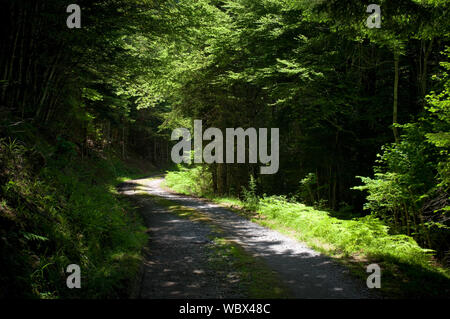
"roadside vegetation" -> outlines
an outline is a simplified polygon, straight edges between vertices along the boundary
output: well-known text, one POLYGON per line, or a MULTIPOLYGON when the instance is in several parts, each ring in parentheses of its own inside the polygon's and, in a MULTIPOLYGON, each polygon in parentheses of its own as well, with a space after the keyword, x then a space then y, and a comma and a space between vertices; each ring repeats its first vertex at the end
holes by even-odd
POLYGON ((410 236, 393 232, 385 222, 372 215, 347 219, 335 217, 333 212, 325 211, 313 206, 307 206, 285 196, 257 196, 255 179, 250 180, 248 189, 244 187, 241 198, 231 196, 227 197, 213 195, 207 188, 211 176, 200 166, 191 168, 181 167, 176 171, 167 172, 165 183, 166 186, 179 193, 207 198, 215 202, 226 206, 257 223, 279 231, 306 243, 311 247, 342 262, 364 281, 367 277, 366 266, 374 262, 381 266, 383 275, 382 291, 386 297, 442 297, 449 292, 450 282, 450 271, 435 261, 433 250, 423 248, 410 236))
POLYGON ((94 154, 88 159, 82 160, 77 157, 72 144, 61 139, 55 147, 40 138, 39 145, 31 146, 21 140, 0 139, 0 225, 0 264, 2 270, 0 274, 0 298, 112 298, 127 297, 131 283, 138 269, 141 259, 141 249, 146 242, 146 237, 142 223, 132 204, 118 196, 115 186, 120 179, 140 173, 137 169, 128 169, 120 159, 113 154, 94 154), (66 267, 71 264, 77 264, 81 267, 82 289, 68 289, 66 285, 66 267))

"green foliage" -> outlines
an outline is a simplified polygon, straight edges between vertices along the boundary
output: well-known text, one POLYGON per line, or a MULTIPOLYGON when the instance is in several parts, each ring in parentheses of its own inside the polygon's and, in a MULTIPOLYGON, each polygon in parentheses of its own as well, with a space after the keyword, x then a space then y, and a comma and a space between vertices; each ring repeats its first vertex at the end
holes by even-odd
POLYGON ((382 256, 389 256, 398 259, 403 262, 418 263, 426 266, 430 261, 428 251, 419 247, 412 238, 404 235, 390 235, 387 228, 379 219, 369 216, 352 220, 340 220, 329 216, 327 212, 319 211, 301 204, 288 202, 284 197, 269 197, 261 200, 261 207, 259 212, 270 220, 274 220, 280 225, 295 229, 298 236, 302 239, 321 249, 328 249, 335 253, 342 253, 346 255, 358 255, 369 256, 376 259, 382 256), (319 241, 314 244, 315 240, 319 241))
MULTIPOLYGON (((341 220, 330 216, 328 212, 318 210, 299 203, 290 201, 284 196, 271 196, 257 197, 256 192, 256 184, 255 179, 251 177, 248 189, 244 188, 242 201, 232 201, 222 200, 218 197, 213 197, 215 201, 230 203, 249 209, 253 209, 270 221, 274 221, 280 226, 285 226, 296 231, 298 237, 314 246, 337 254, 369 256, 376 259, 382 256, 397 259, 402 262, 415 263, 429 267, 431 250, 421 248, 411 237, 403 235, 390 235, 388 226, 377 218, 373 216, 367 216, 350 220, 341 220)), ((166 185, 173 189, 191 190, 196 188, 187 186, 198 184, 198 180, 193 179, 199 168, 195 168, 190 171, 184 168, 181 172, 169 172, 166 177, 166 185)), ((200 195, 189 191, 184 194, 200 195)))
POLYGON ((318 179, 317 175, 314 173, 308 173, 305 178, 301 179, 299 185, 300 183, 299 191, 295 194, 294 198, 299 201, 321 209, 326 208, 326 203, 328 201, 320 197, 320 191, 327 187, 326 185, 320 185, 318 179))
POLYGON ((177 192, 183 194, 199 196, 207 196, 211 194, 212 185, 211 181, 212 181, 211 173, 207 169, 206 167, 201 165, 190 168, 185 167, 181 165, 177 165, 178 169, 177 171, 169 171, 166 175, 165 184, 172 189, 177 192))
MULTIPOLYGON (((438 296, 450 280, 450 274, 445 269, 433 267, 433 250, 421 248, 411 236, 400 234, 392 234, 390 227, 383 221, 372 215, 345 220, 333 217, 331 213, 289 200, 284 196, 265 196, 257 197, 258 203, 255 211, 256 215, 250 214, 253 221, 268 227, 278 230, 305 242, 311 247, 328 255, 338 257, 342 260, 367 264, 375 262, 381 265, 383 269, 383 290, 396 296, 415 297, 419 295, 428 296, 438 296)), ((213 196, 208 197, 218 203, 229 206, 248 217, 249 203, 244 199, 213 196)), ((365 265, 353 266, 357 274, 366 279, 365 265)), ((254 192, 247 191, 250 199, 254 198, 254 192)))
POLYGON ((360 190, 368 190, 369 195, 367 198, 368 202, 364 208, 371 210, 379 216, 391 220, 404 210, 411 211, 417 211, 424 194, 435 185, 433 166, 431 162, 433 158, 433 151, 430 146, 426 142, 423 130, 416 125, 405 125, 402 126, 406 133, 400 143, 396 144, 386 145, 383 149, 383 154, 379 156, 378 164, 375 168, 375 179, 367 178, 361 178, 365 186, 354 188, 360 190))
POLYGON ((251 175, 250 178, 249 182, 248 189, 244 186, 242 188, 242 196, 244 200, 245 206, 246 208, 250 210, 254 210, 258 209, 259 205, 259 198, 257 194, 257 186, 256 181, 253 175, 251 175))
MULTIPOLYGON (((434 145, 440 152, 440 156, 438 165, 439 177, 442 187, 449 189, 450 187, 450 76, 448 73, 450 70, 450 63, 447 61, 441 63, 445 71, 434 78, 439 81, 441 87, 441 91, 437 93, 434 90, 427 98, 429 105, 427 109, 432 120, 432 131, 426 134, 426 137, 430 143, 434 145)), ((447 57, 450 57, 450 47, 447 47, 445 53, 447 57)))
MULTIPOLYGON (((448 110, 449 94, 449 85, 448 76, 445 72, 441 79, 441 93, 433 93, 427 97, 429 105, 421 119, 414 123, 399 126, 404 130, 401 142, 384 146, 376 167, 374 178, 361 177, 363 185, 354 188, 368 192, 365 208, 388 222, 394 230, 413 235, 424 245, 439 250, 440 257, 449 258, 441 255, 449 250, 450 229, 446 212, 449 196, 449 146, 450 118, 448 110)), ((442 64, 448 68, 448 64, 442 64)))
POLYGON ((2 201, 0 212, 1 225, 0 229, 2 254, 0 261, 2 272, 0 279, 1 291, 11 297, 70 298, 110 298, 127 296, 130 283, 138 268, 140 261, 140 251, 146 240, 141 221, 128 203, 118 200, 117 195, 112 192, 117 171, 125 174, 124 168, 114 168, 106 161, 98 158, 82 161, 75 159, 69 161, 64 157, 49 159, 46 166, 33 171, 30 160, 27 156, 28 148, 17 141, 7 142, 3 140, 0 144, 1 164, 0 168, 1 184, 0 196, 2 201), (83 288, 82 295, 78 295, 78 291, 68 289, 65 285, 65 269, 70 264, 77 264, 81 266, 83 288), (21 264, 14 269, 16 263, 21 264))
MULTIPOLYGON (((328 212, 320 211, 302 204, 288 201, 285 197, 271 197, 261 198, 258 212, 261 217, 255 220, 263 225, 270 227, 294 236, 300 240, 306 242, 309 246, 329 255, 343 257, 343 260, 355 260, 368 264, 375 262, 383 267, 383 292, 393 290, 393 295, 409 297, 428 296, 441 297, 450 281, 450 275, 446 269, 435 267, 432 256, 434 251, 420 247, 412 237, 401 234, 391 234, 389 227, 380 219, 370 215, 364 217, 345 220, 332 217, 328 212)), ((365 269, 362 265, 355 270, 362 278, 366 278, 365 269)))

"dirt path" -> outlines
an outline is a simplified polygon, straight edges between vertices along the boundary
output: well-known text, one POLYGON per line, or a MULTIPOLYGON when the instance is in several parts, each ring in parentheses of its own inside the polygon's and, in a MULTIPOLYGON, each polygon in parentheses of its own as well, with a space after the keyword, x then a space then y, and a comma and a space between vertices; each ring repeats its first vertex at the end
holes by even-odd
POLYGON ((208 262, 210 239, 213 232, 218 229, 229 239, 236 242, 255 258, 264 260, 265 264, 276 273, 294 298, 370 298, 374 296, 364 283, 351 277, 347 270, 330 259, 308 248, 304 244, 277 232, 258 225, 220 206, 190 197, 172 193, 161 187, 162 178, 135 180, 122 188, 123 194, 132 195, 146 193, 194 209, 213 222, 211 223, 197 222, 178 216, 150 199, 144 201, 144 216, 148 225, 151 239, 142 277, 142 283, 137 297, 146 298, 242 298, 247 296, 233 276, 233 269, 212 269, 208 262))

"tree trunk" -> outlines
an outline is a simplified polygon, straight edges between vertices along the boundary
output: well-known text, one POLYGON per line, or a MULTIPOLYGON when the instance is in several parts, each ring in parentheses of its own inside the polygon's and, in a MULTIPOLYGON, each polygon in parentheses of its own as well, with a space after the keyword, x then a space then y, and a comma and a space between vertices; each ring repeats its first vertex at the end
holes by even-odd
POLYGON ((216 194, 218 193, 218 189, 217 172, 217 168, 218 164, 212 164, 211 169, 212 174, 213 188, 213 193, 216 194))
POLYGON ((225 194, 226 190, 226 186, 227 184, 226 180, 227 174, 227 168, 226 164, 220 163, 218 163, 217 166, 217 190, 219 195, 221 195, 225 194))
POLYGON ((125 126, 123 126, 122 131, 122 158, 125 159, 125 126))
MULTIPOLYGON (((427 80, 428 66, 427 68, 428 63, 428 59, 430 54, 432 50, 434 40, 433 37, 430 41, 429 45, 424 54, 422 71, 421 75, 420 84, 420 91, 422 106, 423 108, 425 105, 425 99, 427 87, 427 80)), ((423 47, 424 51, 425 47, 423 47)))
POLYGON ((395 77, 394 82, 394 92, 393 113, 393 131, 396 144, 397 143, 399 143, 400 139, 398 131, 396 124, 398 124, 398 97, 399 75, 399 53, 395 51, 394 56, 395 77))

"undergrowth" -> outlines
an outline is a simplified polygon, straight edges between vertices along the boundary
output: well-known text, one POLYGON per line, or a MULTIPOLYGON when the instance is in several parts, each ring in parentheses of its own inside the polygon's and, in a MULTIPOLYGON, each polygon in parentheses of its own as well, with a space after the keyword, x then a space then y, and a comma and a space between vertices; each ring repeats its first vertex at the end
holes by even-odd
POLYGON ((212 184, 211 181, 212 178, 210 173, 202 166, 195 166, 191 168, 187 168, 181 165, 177 165, 175 169, 166 175, 165 184, 176 192, 182 194, 200 196, 207 196, 211 195, 212 184))
POLYGON ((70 142, 59 140, 57 145, 46 144, 40 139, 36 139, 40 144, 30 144, 18 140, 2 139, 0 143, 0 252, 0 298, 118 298, 127 296, 132 277, 136 274, 140 263, 140 251, 146 240, 142 222, 130 203, 120 198, 115 190, 115 186, 119 179, 139 172, 129 170, 115 155, 94 152, 82 160, 76 153, 70 142), (81 268, 81 289, 68 289, 66 285, 66 267, 71 264, 78 264, 81 268))
MULTIPOLYGON (((384 286, 382 290, 386 295, 400 297, 441 297, 446 295, 450 286, 450 275, 448 269, 437 266, 433 258, 433 250, 421 248, 411 236, 396 234, 391 234, 388 226, 381 220, 372 216, 368 216, 346 220, 330 216, 329 212, 322 211, 291 200, 283 196, 269 196, 257 197, 252 189, 252 181, 248 190, 244 190, 242 199, 231 197, 227 198, 215 196, 205 191, 199 192, 199 188, 193 186, 202 184, 196 180, 200 176, 198 172, 200 168, 186 169, 175 172, 167 172, 165 185, 176 191, 183 190, 182 193, 198 196, 204 196, 218 203, 226 205, 256 222, 263 225, 280 231, 306 243, 311 247, 330 256, 338 258, 362 278, 368 277, 363 266, 374 262, 380 264, 384 273, 384 286)), ((208 184, 207 180, 201 183, 208 184)))

